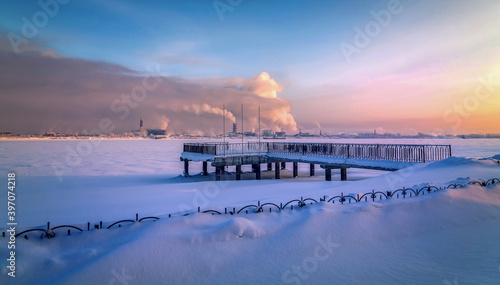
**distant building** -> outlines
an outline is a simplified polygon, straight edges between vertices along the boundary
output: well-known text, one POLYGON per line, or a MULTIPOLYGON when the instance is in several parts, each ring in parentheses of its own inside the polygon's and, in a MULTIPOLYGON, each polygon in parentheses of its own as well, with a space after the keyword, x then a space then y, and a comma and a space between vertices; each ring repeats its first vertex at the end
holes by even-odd
POLYGON ((150 136, 165 136, 166 134, 166 130, 162 129, 148 129, 147 131, 147 135, 150 136))
POLYGON ((235 134, 237 134, 237 123, 233 123, 233 128, 232 132, 235 134))
POLYGON ((282 131, 280 132, 276 132, 275 135, 277 137, 284 137, 286 133, 287 132, 282 131))
POLYGON ((486 136, 483 134, 470 134, 469 137, 472 138, 483 138, 486 136))
POLYGON ((272 130, 263 130, 262 132, 262 136, 266 137, 270 137, 274 135, 273 134, 272 130))
POLYGON ((245 131, 244 136, 249 137, 255 137, 256 135, 256 133, 254 132, 246 132, 245 131))
POLYGON ((301 131, 295 136, 300 137, 313 137, 316 136, 307 132, 301 132, 301 131))

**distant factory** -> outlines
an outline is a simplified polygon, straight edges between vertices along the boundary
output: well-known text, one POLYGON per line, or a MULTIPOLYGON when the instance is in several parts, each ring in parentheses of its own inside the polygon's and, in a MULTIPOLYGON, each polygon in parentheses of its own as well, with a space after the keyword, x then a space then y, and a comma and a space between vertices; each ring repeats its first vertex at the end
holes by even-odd
POLYGON ((154 139, 166 138, 167 134, 165 129, 144 129, 144 122, 142 117, 140 117, 139 128, 139 130, 132 131, 135 136, 147 137, 156 138, 154 139))

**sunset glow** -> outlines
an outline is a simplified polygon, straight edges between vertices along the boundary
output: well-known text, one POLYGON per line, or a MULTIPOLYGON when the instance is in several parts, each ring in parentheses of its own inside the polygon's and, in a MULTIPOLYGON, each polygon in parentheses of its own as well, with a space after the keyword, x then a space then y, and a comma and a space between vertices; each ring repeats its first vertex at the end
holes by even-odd
POLYGON ((84 1, 45 6, 27 1, 11 3, 0 12, 0 94, 2 98, 0 130, 20 133, 53 132, 81 132, 95 127, 99 120, 106 117, 112 119, 118 132, 132 131, 141 114, 149 127, 166 127, 169 132, 189 131, 193 133, 216 134, 221 132, 220 111, 223 105, 239 120, 241 103, 246 106, 245 123, 250 131, 257 128, 257 107, 262 106, 262 127, 294 133, 299 130, 319 132, 318 125, 329 134, 367 132, 377 129, 389 132, 407 134, 422 132, 435 134, 500 133, 500 6, 497 1, 391 1, 320 1, 316 2, 290 1, 285 4, 272 1, 243 1, 230 9, 222 10, 209 1, 194 1, 174 3, 138 3, 127 1, 84 1), (143 79, 152 74, 159 80, 150 81, 145 100, 128 103, 120 99, 122 94, 130 94, 143 79))

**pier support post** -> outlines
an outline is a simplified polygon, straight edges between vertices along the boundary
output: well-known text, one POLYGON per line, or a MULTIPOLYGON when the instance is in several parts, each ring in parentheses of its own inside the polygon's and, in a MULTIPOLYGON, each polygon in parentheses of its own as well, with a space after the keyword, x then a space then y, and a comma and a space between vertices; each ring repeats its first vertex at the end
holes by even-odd
POLYGON ((281 162, 281 168, 282 170, 286 169, 286 162, 281 162))
POLYGON ((331 181, 332 179, 332 172, 330 167, 325 167, 325 180, 327 181, 331 181))
POLYGON ((189 162, 186 158, 184 161, 184 176, 187 176, 185 177, 189 176, 189 162))
POLYGON ((241 170, 241 165, 236 165, 236 180, 241 180, 241 175, 242 171, 241 170))
POLYGON ((293 162, 293 176, 294 178, 298 176, 298 162, 293 162))
POLYGON ((203 161, 203 175, 206 176, 208 175, 208 163, 207 161, 203 161))
POLYGON ((280 179, 280 164, 281 163, 277 162, 275 164, 275 179, 280 179))
POLYGON ((315 165, 314 164, 310 164, 310 176, 314 176, 315 174, 315 165))
POLYGON ((341 177, 341 181, 347 181, 347 168, 342 168, 340 169, 341 177))
POLYGON ((267 163, 267 171, 272 171, 272 163, 267 163))
POLYGON ((223 167, 219 166, 216 166, 216 181, 220 181, 221 179, 221 168, 223 167))
POLYGON ((261 180, 261 165, 259 164, 255 164, 255 168, 256 178, 257 180, 261 180))

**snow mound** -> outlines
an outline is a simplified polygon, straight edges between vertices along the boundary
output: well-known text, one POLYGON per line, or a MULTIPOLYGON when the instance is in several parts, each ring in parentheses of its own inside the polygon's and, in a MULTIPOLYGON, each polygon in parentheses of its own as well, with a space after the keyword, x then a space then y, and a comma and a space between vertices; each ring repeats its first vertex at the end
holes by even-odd
POLYGON ((500 154, 493 156, 492 159, 499 160, 500 162, 500 154))
POLYGON ((204 225, 203 228, 198 228, 197 231, 193 232, 188 235, 188 239, 189 243, 197 243, 211 241, 209 242, 223 241, 221 242, 229 241, 241 238, 246 238, 255 239, 263 236, 265 232, 259 225, 254 222, 242 217, 235 217, 225 221, 221 221, 215 224, 208 225, 204 225))
POLYGON ((253 238, 257 238, 263 235, 264 231, 257 225, 253 222, 245 218, 241 217, 237 217, 223 223, 215 228, 215 232, 220 235, 227 236, 236 236, 240 238, 244 237, 253 238))
POLYGON ((467 167, 484 166, 496 164, 498 163, 495 157, 500 157, 500 155, 490 158, 485 158, 477 159, 479 158, 461 157, 450 157, 446 159, 439 161, 431 163, 424 168, 429 169, 444 169, 450 167, 456 167, 458 166, 463 167, 467 167))

